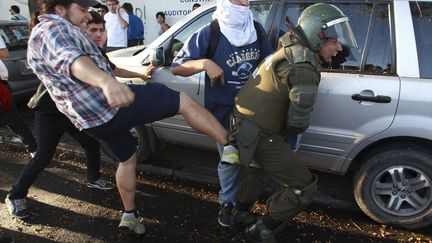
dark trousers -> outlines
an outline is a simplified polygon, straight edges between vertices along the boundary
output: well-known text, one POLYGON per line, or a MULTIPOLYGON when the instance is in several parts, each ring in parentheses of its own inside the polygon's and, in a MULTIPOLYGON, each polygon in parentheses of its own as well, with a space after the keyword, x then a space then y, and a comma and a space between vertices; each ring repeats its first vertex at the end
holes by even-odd
POLYGON ((109 52, 118 50, 126 48, 127 47, 111 47, 107 46, 105 50, 107 51, 105 52, 109 52))
POLYGON ((38 147, 36 156, 25 166, 12 188, 9 195, 11 199, 21 199, 26 197, 29 189, 39 175, 49 163, 54 155, 58 144, 63 134, 67 132, 80 143, 84 150, 87 158, 87 181, 94 181, 99 179, 100 175, 99 171, 100 167, 100 150, 99 143, 94 139, 82 131, 80 131, 71 123, 67 117, 58 111, 54 112, 48 112, 36 111, 35 116, 35 121, 38 147))
POLYGON ((139 46, 137 45, 141 45, 145 44, 143 42, 143 40, 128 40, 128 47, 139 46))
POLYGON ((10 129, 20 138, 25 146, 25 149, 29 152, 35 152, 37 148, 37 145, 34 137, 30 129, 24 121, 24 120, 19 113, 19 112, 14 102, 12 100, 12 103, 8 112, 7 113, 0 116, 0 124, 7 126, 10 129))
POLYGON ((270 218, 279 221, 284 221, 293 217, 303 209, 312 199, 317 190, 314 178, 303 162, 296 157, 289 144, 286 143, 284 137, 280 135, 261 135, 254 156, 254 158, 261 168, 248 167, 247 172, 240 180, 237 192, 237 201, 242 204, 251 205, 258 199, 267 183, 274 181, 278 185, 278 189, 270 196, 266 202, 270 218), (298 197, 292 193, 296 190, 302 190, 302 195, 298 197))

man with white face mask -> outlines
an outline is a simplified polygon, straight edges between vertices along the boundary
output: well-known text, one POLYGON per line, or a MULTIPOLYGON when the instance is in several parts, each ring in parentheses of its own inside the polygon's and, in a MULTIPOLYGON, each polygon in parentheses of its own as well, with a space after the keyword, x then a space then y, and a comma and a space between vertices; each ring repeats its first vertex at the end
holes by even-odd
MULTIPOLYGON (((234 98, 240 89, 244 85, 251 73, 266 56, 270 54, 273 50, 263 27, 259 23, 254 23, 248 0, 218 0, 216 10, 213 16, 218 22, 220 32, 218 41, 214 50, 209 53, 210 39, 214 38, 210 23, 191 36, 175 58, 171 70, 174 75, 189 76, 202 71, 206 71, 205 94, 205 106, 223 125, 227 129, 229 129, 229 122, 234 106, 234 98)), ((218 221, 221 226, 228 227, 233 225, 232 209, 235 203, 236 186, 240 171, 237 149, 232 146, 233 156, 221 156, 221 161, 218 166, 218 174, 221 187, 220 196, 221 209, 219 213, 218 221)), ((218 148, 220 155, 223 147, 218 143, 218 148)), ((225 152, 229 144, 223 148, 225 152)))

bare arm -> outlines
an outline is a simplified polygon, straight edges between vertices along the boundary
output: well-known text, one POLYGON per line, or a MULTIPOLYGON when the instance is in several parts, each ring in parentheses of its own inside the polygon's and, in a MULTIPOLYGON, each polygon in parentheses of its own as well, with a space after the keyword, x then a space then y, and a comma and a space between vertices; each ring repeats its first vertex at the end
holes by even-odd
POLYGON ((121 68, 117 67, 114 71, 115 71, 116 76, 124 78, 139 78, 143 80, 149 80, 151 79, 151 75, 155 67, 150 64, 142 74, 140 73, 135 72, 131 71, 121 68))
POLYGON ((7 48, 3 48, 1 49, 0 50, 0 59, 4 59, 9 57, 9 52, 7 48))
POLYGON ((209 77, 211 82, 211 86, 213 86, 216 81, 220 79, 223 86, 224 84, 224 74, 222 69, 215 62, 210 59, 201 59, 197 60, 191 60, 184 63, 178 66, 174 67, 171 68, 171 72, 175 75, 183 76, 186 77, 202 71, 206 71, 206 72, 209 77))
POLYGON ((94 86, 101 88, 107 100, 108 104, 112 107, 125 107, 132 103, 134 99, 134 93, 124 84, 119 83, 119 82, 108 74, 99 68, 86 56, 81 56, 74 61, 71 66, 71 71, 74 76, 81 81, 94 86))
POLYGON ((127 28, 128 24, 128 22, 123 19, 121 15, 121 11, 122 13, 120 5, 118 5, 116 11, 117 16, 119 20, 119 22, 122 28, 127 28))

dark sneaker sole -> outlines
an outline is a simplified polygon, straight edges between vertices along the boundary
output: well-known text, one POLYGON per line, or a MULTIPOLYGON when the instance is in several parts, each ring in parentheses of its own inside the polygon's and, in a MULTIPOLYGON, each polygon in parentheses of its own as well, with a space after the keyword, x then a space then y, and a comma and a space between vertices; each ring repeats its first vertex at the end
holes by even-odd
POLYGON ((132 230, 129 228, 125 226, 119 226, 118 228, 121 233, 132 236, 139 237, 140 237, 146 234, 146 230, 143 234, 138 234, 133 230, 132 230))

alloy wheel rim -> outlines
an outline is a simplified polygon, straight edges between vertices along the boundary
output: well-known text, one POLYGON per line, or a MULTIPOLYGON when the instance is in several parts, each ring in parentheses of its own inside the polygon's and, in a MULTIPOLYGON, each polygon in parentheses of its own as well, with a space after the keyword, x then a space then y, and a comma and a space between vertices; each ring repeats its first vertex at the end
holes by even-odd
POLYGON ((383 170, 374 178, 371 190, 373 199, 375 203, 379 208, 388 213, 395 216, 402 216, 406 217, 416 215, 420 213, 430 206, 432 202, 432 180, 426 173, 418 168, 406 165, 391 166, 383 170))

